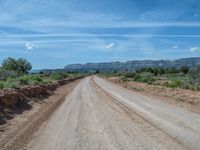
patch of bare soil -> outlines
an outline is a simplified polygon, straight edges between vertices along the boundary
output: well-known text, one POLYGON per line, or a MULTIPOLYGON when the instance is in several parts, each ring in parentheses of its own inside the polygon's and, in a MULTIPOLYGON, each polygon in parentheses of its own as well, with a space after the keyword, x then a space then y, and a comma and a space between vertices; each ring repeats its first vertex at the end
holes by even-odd
POLYGON ((129 89, 145 94, 149 94, 155 96, 164 97, 168 100, 172 100, 170 101, 176 100, 177 102, 181 102, 193 105, 199 106, 200 104, 200 92, 196 91, 187 90, 187 89, 174 88, 162 87, 164 86, 151 85, 144 83, 131 81, 127 81, 125 82, 121 81, 119 77, 109 77, 108 80, 112 82, 122 86, 129 89))
POLYGON ((27 103, 27 100, 25 104, 23 100, 20 104, 16 104, 21 106, 15 106, 16 108, 9 109, 2 108, 0 107, 1 116, 7 117, 4 122, 0 125, 0 149, 18 149, 22 147, 29 139, 33 132, 35 132, 40 124, 46 120, 50 114, 66 99, 64 99, 67 94, 72 90, 79 81, 79 80, 72 82, 70 82, 62 86, 57 88, 57 89, 50 97, 41 99, 42 98, 31 98, 27 103), (21 111, 22 106, 23 107, 23 111, 21 111))

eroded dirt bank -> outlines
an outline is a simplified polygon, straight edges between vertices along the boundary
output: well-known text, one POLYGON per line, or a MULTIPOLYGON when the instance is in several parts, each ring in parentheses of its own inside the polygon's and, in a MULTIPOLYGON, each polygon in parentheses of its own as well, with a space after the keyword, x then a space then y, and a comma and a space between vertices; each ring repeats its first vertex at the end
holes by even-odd
POLYGON ((25 86, 18 88, 12 88, 0 90, 0 125, 5 124, 7 121, 8 120, 13 118, 15 114, 21 113, 25 110, 32 109, 31 102, 42 100, 46 97, 50 96, 58 87, 76 80, 80 79, 82 77, 78 77, 78 78, 65 79, 56 81, 50 84, 42 84, 29 86, 25 86))

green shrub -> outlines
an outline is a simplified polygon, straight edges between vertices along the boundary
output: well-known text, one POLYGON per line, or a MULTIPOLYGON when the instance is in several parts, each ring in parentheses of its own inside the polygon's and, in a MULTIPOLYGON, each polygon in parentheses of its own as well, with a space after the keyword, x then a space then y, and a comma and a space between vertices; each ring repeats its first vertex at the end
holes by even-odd
POLYGON ((54 80, 58 80, 63 79, 63 76, 61 74, 57 73, 53 73, 52 75, 51 73, 51 78, 54 80))
POLYGON ((0 89, 3 89, 5 87, 5 83, 4 82, 0 82, 0 89))
POLYGON ((180 72, 181 71, 185 74, 187 74, 189 72, 189 68, 185 66, 183 66, 180 68, 180 72))
POLYGON ((182 86, 182 81, 178 80, 176 80, 175 83, 177 86, 178 87, 182 86))
POLYGON ((139 80, 141 77, 139 73, 138 73, 134 76, 133 80, 135 81, 139 81, 139 80))
POLYGON ((136 73, 130 72, 126 73, 123 75, 128 78, 134 78, 135 74, 136 73))
POLYGON ((200 86, 197 86, 196 90, 199 91, 200 91, 200 86))
POLYGON ((7 82, 4 82, 4 88, 14 88, 19 87, 19 82, 14 81, 16 82, 5 81, 7 82))
POLYGON ((173 88, 180 87, 182 86, 182 82, 179 80, 175 80, 177 81, 166 82, 162 85, 173 88))
POLYGON ((38 76, 34 76, 33 75, 32 80, 40 82, 44 81, 43 80, 40 76, 36 75, 38 76))
POLYGON ((15 88, 19 86, 15 83, 11 83, 9 84, 8 85, 9 88, 15 88))
POLYGON ((27 78, 23 78, 23 77, 19 79, 20 83, 20 85, 28 85, 29 83, 29 79, 27 78))
POLYGON ((132 90, 139 91, 144 91, 144 88, 140 87, 131 87, 132 90))
POLYGON ((41 82, 34 80, 34 82, 33 80, 31 84, 36 85, 40 84, 41 82))
POLYGON ((182 86, 182 88, 187 89, 189 89, 190 85, 188 83, 184 83, 182 86))
POLYGON ((122 75, 121 80, 124 82, 128 81, 128 78, 124 76, 123 77, 122 75))
POLYGON ((47 80, 43 80, 42 84, 43 83, 46 84, 51 84, 52 82, 52 80, 48 79, 47 80))
POLYGON ((146 72, 142 72, 144 73, 138 73, 134 76, 133 80, 134 78, 134 81, 143 82, 150 84, 152 84, 155 80, 152 74, 153 73, 146 72))
POLYGON ((43 82, 43 79, 38 75, 25 75, 23 76, 18 78, 17 80, 19 81, 20 85, 25 85, 34 84, 38 84, 43 82))

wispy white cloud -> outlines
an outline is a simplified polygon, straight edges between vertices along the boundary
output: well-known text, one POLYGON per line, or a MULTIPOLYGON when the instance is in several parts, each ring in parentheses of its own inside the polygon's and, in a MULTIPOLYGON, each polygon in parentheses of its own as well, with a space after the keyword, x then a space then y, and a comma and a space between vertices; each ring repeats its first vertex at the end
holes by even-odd
POLYGON ((190 52, 195 52, 200 50, 200 47, 195 46, 197 47, 192 47, 188 50, 190 50, 190 52))
POLYGON ((32 40, 32 42, 37 43, 35 44, 33 44, 29 42, 26 42, 22 40, 17 40, 13 41, 15 40, 12 40, 8 41, 10 40, 5 41, 4 39, 4 41, 0 41, 0 45, 5 45, 20 44, 24 44, 25 42, 25 47, 31 47, 31 46, 35 48, 38 48, 38 45, 37 44, 40 43, 59 43, 61 42, 66 43, 64 42, 73 43, 80 43, 84 42, 89 43, 99 41, 96 39, 79 39, 81 40, 77 39, 70 39, 72 40, 64 39, 57 40, 51 39, 53 40, 32 40))
POLYGON ((106 45, 106 49, 109 49, 114 47, 116 45, 113 43, 108 43, 110 44, 106 45))
POLYGON ((5 34, 3 35, 7 34, 9 34, 3 31, 0 31, 0 34, 5 34))
POLYGON ((173 49, 177 49, 178 47, 178 45, 173 45, 172 47, 173 49))
POLYGON ((69 22, 67 21, 53 20, 49 20, 45 22, 44 20, 35 20, 35 22, 23 22, 24 29, 29 27, 33 30, 37 31, 44 31, 44 32, 48 31, 50 32, 55 31, 61 28, 140 28, 159 27, 200 27, 200 22, 188 21, 177 21, 167 22, 163 21, 159 22, 147 21, 132 21, 126 20, 127 21, 115 20, 109 19, 111 20, 105 20, 104 18, 100 18, 99 20, 94 19, 89 19, 85 18, 85 20, 90 20, 84 23, 83 22, 82 20, 73 20, 69 22))
POLYGON ((199 15, 196 13, 193 14, 194 17, 198 17, 199 15))
POLYGON ((27 50, 31 50, 37 48, 38 48, 38 46, 32 43, 28 42, 25 44, 25 46, 27 50))
POLYGON ((80 34, 8 34, 1 37, 4 38, 29 38, 46 37, 170 37, 168 38, 172 37, 173 39, 173 37, 190 38, 199 38, 200 36, 199 34, 93 34, 84 33, 80 34))

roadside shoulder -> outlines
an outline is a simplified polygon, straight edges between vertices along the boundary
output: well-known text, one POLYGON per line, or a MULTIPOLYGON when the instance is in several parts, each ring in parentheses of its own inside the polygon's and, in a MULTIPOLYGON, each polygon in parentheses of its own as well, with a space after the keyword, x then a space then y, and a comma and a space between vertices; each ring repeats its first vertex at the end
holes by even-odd
POLYGON ((190 91, 191 90, 177 89, 164 87, 151 85, 148 85, 144 83, 142 83, 131 81, 123 82, 119 80, 121 79, 114 77, 116 78, 110 77, 112 78, 108 78, 100 77, 111 83, 130 90, 152 98, 156 100, 161 100, 169 104, 175 105, 175 106, 192 111, 192 112, 200 114, 200 92, 190 91))

